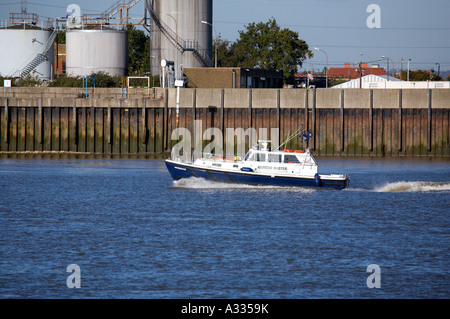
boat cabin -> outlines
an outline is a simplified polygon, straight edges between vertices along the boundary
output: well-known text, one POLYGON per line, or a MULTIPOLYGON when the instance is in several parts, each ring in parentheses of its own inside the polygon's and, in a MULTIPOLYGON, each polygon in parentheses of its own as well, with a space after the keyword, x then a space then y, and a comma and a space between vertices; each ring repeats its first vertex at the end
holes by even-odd
POLYGON ((268 146, 271 141, 260 140, 258 145, 249 150, 244 159, 244 161, 266 162, 275 163, 297 164, 301 164, 306 162, 310 162, 315 163, 315 161, 310 153, 299 150, 282 150, 284 151, 276 150, 272 151, 268 146))

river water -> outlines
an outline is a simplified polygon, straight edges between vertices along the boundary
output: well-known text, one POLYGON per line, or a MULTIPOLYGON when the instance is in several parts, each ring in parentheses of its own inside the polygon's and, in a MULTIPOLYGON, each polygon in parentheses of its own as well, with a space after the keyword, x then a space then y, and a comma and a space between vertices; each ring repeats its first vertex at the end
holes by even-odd
POLYGON ((450 266, 449 255, 450 233, 450 163, 444 160, 328 159, 319 160, 321 173, 346 173, 351 176, 350 187, 342 191, 287 188, 222 184, 200 180, 172 181, 161 160, 67 159, 2 159, 0 163, 0 298, 292 298, 450 298, 450 266), (369 265, 377 265, 379 269, 373 272, 369 265), (71 270, 74 264, 79 272, 71 270), (378 286, 370 288, 369 282, 378 286))

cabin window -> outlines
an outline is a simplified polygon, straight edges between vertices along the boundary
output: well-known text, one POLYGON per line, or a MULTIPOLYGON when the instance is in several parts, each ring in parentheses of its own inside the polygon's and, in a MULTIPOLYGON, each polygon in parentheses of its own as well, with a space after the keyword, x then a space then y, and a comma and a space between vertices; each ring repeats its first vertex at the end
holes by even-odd
POLYGON ((296 156, 297 155, 284 155, 284 163, 299 163, 299 161, 296 156))
POLYGON ((268 157, 268 161, 271 162, 281 163, 282 159, 281 154, 269 154, 268 157))
POLYGON ((265 160, 265 154, 261 153, 256 153, 256 161, 264 162, 265 160))
POLYGON ((244 160, 245 161, 246 161, 250 158, 251 161, 253 158, 252 156, 253 154, 254 153, 248 152, 245 157, 244 160))

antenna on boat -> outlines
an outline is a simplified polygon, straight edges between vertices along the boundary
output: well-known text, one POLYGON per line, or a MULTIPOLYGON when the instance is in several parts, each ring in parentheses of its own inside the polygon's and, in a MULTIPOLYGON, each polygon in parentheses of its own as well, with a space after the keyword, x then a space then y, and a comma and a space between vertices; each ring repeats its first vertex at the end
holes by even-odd
POLYGON ((278 146, 276 150, 280 149, 282 146, 286 144, 296 136, 301 134, 306 143, 307 148, 309 148, 309 140, 312 136, 312 132, 308 132, 304 131, 303 126, 303 124, 301 124, 300 128, 295 132, 289 136, 288 137, 285 141, 285 142, 278 146))
POLYGON ((283 143, 276 148, 276 150, 280 149, 282 146, 286 144, 296 136, 299 134, 304 134, 303 124, 301 124, 300 128, 295 132, 289 136, 287 138, 283 143))
POLYGON ((301 124, 300 128, 295 132, 289 136, 287 138, 283 143, 276 148, 276 150, 280 149, 282 146, 286 144, 295 137, 298 133, 303 132, 303 124, 301 124))

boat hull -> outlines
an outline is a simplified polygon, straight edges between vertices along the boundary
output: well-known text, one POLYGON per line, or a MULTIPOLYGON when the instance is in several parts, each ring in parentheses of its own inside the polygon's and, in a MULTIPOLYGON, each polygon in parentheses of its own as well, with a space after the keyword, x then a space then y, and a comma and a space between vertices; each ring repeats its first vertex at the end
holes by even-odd
POLYGON ((267 185, 276 186, 299 187, 326 188, 335 189, 345 189, 348 185, 348 178, 342 179, 327 179, 326 177, 318 176, 310 178, 295 177, 275 176, 262 175, 251 172, 234 172, 198 167, 191 164, 188 164, 166 160, 165 163, 168 170, 171 176, 174 180, 179 180, 185 178, 192 178, 192 177, 219 182, 230 183, 234 183, 254 185, 267 185))

